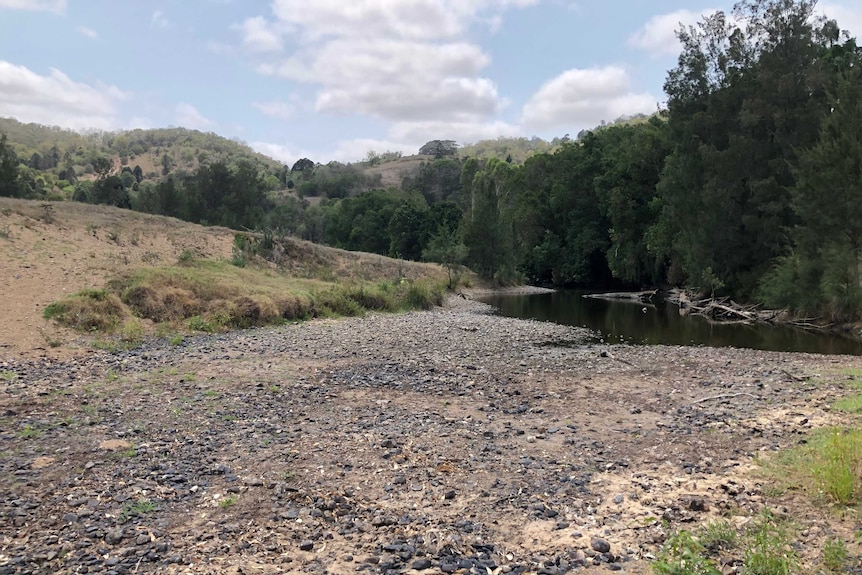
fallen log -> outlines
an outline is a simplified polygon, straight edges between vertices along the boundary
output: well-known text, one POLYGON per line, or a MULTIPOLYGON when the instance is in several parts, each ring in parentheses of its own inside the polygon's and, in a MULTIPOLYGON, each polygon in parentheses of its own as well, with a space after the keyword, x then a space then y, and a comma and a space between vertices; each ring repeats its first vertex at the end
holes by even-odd
POLYGON ((583 296, 587 298, 607 300, 628 301, 643 303, 651 303, 653 299, 660 296, 659 290, 650 290, 652 291, 630 292, 617 292, 605 293, 587 294, 583 296))

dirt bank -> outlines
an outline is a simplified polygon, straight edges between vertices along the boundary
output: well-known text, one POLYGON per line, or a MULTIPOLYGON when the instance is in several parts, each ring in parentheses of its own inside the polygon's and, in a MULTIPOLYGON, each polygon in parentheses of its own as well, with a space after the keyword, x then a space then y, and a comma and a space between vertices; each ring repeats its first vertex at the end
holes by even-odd
POLYGON ((844 536, 853 550, 852 523, 793 496, 769 496, 755 472, 755 458, 795 443, 814 427, 842 421, 829 407, 841 388, 827 381, 841 369, 862 367, 858 358, 722 349, 596 345, 585 330, 491 316, 485 305, 455 297, 448 308, 426 312, 309 323, 188 339, 176 347, 159 340, 134 351, 59 360, 0 360, 0 573, 565 573, 579 569, 644 573, 668 530, 722 515, 744 521, 767 505, 800 523, 797 545, 807 567, 816 565, 824 539, 844 536))

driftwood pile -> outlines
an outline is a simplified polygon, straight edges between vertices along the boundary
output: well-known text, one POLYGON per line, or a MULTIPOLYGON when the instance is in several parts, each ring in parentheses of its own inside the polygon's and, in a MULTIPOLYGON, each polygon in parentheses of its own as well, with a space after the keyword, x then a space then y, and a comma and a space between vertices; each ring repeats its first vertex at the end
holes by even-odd
MULTIPOLYGON (((682 315, 699 315, 714 321, 725 323, 774 323, 783 314, 783 310, 763 310, 757 305, 741 305, 728 298, 707 298, 693 299, 690 293, 680 290, 671 290, 665 301, 677 305, 682 315)), ((782 323, 787 318, 782 318, 782 323)))
POLYGON ((624 292, 593 294, 585 296, 590 298, 626 301, 650 305, 661 301, 677 305, 680 315, 696 315, 704 317, 711 321, 724 324, 731 323, 749 324, 764 323, 790 325, 807 329, 830 329, 831 325, 824 325, 807 318, 794 318, 785 310, 771 310, 763 309, 758 305, 741 305, 729 298, 699 297, 684 290, 672 289, 667 291, 657 290, 634 292, 624 292))

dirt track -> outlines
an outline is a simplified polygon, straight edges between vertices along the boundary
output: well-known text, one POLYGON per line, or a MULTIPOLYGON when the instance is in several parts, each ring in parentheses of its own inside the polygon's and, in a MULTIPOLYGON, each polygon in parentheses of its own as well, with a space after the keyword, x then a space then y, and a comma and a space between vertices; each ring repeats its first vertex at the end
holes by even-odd
POLYGON ((828 409, 839 388, 803 379, 862 365, 858 359, 741 350, 598 345, 584 330, 490 316, 485 305, 453 298, 449 308, 428 312, 327 321, 187 339, 180 347, 156 341, 134 351, 62 360, 0 362, 0 573, 404 573, 564 573, 583 568, 645 574, 668 529, 724 515, 742 523, 767 505, 800 521, 799 548, 808 565, 815 565, 824 538, 837 534, 852 542, 852 522, 843 522, 801 500, 767 498, 755 473, 754 457, 794 443, 814 427, 839 421, 828 409))

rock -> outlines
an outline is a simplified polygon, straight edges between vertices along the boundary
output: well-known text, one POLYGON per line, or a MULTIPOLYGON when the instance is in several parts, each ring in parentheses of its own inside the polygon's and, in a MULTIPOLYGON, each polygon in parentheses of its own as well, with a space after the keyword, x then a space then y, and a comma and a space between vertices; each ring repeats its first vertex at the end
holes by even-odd
POLYGON ((303 540, 305 541, 300 542, 299 546, 300 550, 305 551, 310 551, 313 549, 314 545, 313 541, 307 540, 303 540))
POLYGON ((140 534, 142 535, 138 535, 135 541, 136 545, 143 545, 147 544, 151 542, 151 539, 149 535, 145 534, 140 534))
POLYGON ((131 447, 131 445, 128 441, 120 439, 115 439, 111 440, 107 440, 100 442, 99 447, 100 449, 112 451, 117 451, 127 449, 131 447))
POLYGON ((595 551, 599 553, 607 553, 611 550, 611 546, 609 542, 601 538, 597 537, 593 537, 591 540, 591 548, 595 551))
POLYGON ((421 558, 414 561, 412 565, 412 569, 417 570, 425 570, 431 568, 432 564, 431 560, 427 558, 421 558))
POLYGON ((451 500, 455 498, 456 494, 457 493, 453 490, 448 490, 444 495, 444 499, 447 500, 451 500))
POLYGON ((121 542, 123 538, 123 533, 122 529, 116 529, 106 533, 105 538, 105 542, 110 545, 115 545, 121 542))

